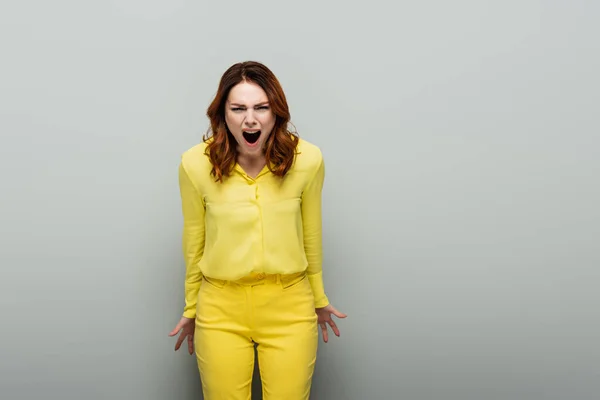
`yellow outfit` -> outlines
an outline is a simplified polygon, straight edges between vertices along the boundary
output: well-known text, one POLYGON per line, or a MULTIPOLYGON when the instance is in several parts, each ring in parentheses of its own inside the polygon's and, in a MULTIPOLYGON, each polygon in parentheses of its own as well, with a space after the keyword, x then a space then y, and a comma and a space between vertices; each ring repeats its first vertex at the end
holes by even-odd
POLYGON ((186 268, 184 317, 196 318, 195 347, 206 399, 249 399, 253 360, 253 342, 258 343, 259 364, 265 398, 293 400, 307 398, 317 350, 317 317, 313 308, 327 306, 329 302, 324 290, 322 275, 321 195, 325 173, 323 157, 318 147, 300 138, 294 163, 284 178, 277 177, 265 167, 255 178, 250 177, 238 164, 224 182, 216 182, 211 173, 212 165, 205 153, 206 143, 197 144, 183 154, 179 168, 179 178, 183 215, 183 249, 186 268))
POLYGON ((309 400, 312 378, 316 360, 318 341, 317 318, 314 307, 311 287, 305 273, 291 275, 251 276, 237 282, 213 280, 206 277, 200 289, 199 302, 194 341, 205 400, 250 400, 252 379, 254 367, 254 343, 258 343, 257 353, 264 400, 309 400))
POLYGON ((254 180, 237 164, 232 174, 222 183, 215 182, 210 173, 212 166, 204 151, 207 144, 201 143, 184 153, 180 164, 179 175, 184 220, 183 249, 186 265, 184 316, 190 318, 195 316, 198 293, 203 275, 218 279, 235 280, 253 273, 278 274, 289 274, 306 271, 314 294, 316 307, 325 307, 329 302, 324 291, 322 271, 321 193, 325 173, 322 155, 318 147, 300 138, 297 157, 293 166, 283 180, 269 172, 266 166, 254 180))

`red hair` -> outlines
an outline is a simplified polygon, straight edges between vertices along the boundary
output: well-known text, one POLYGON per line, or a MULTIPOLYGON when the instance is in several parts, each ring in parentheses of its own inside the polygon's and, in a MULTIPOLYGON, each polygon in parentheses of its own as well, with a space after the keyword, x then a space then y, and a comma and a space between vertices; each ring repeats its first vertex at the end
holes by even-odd
POLYGON ((211 135, 205 135, 203 139, 207 144, 206 153, 213 166, 211 173, 218 181, 223 181, 224 177, 229 176, 236 162, 237 156, 237 142, 227 128, 225 120, 225 104, 231 89, 236 85, 242 82, 250 82, 258 85, 266 92, 272 111, 276 118, 273 129, 265 145, 265 154, 267 165, 270 171, 277 176, 284 177, 293 164, 299 139, 297 134, 288 130, 288 124, 290 120, 290 114, 286 98, 282 88, 278 80, 271 70, 261 63, 252 61, 237 63, 228 68, 222 76, 215 96, 206 113, 210 121, 210 127, 211 135))

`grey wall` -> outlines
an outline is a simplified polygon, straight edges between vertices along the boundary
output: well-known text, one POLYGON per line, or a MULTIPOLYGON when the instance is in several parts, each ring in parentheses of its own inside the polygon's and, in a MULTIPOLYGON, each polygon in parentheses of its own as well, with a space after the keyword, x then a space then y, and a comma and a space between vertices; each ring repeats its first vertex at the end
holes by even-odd
POLYGON ((294 123, 301 136, 321 146, 328 166, 324 196, 326 289, 335 306, 350 316, 340 324, 342 337, 321 346, 313 393, 315 399, 499 400, 592 399, 600 397, 600 312, 600 242, 599 29, 600 5, 591 1, 480 1, 258 2, 138 1, 95 1, 13 2, 0 10, 0 76, 1 270, 0 399, 201 399, 194 357, 173 350, 174 340, 167 336, 182 312, 184 270, 180 250, 181 222, 176 170, 181 152, 198 142, 208 125, 204 113, 223 71, 235 61, 254 59, 267 63, 278 75, 289 98, 294 123))

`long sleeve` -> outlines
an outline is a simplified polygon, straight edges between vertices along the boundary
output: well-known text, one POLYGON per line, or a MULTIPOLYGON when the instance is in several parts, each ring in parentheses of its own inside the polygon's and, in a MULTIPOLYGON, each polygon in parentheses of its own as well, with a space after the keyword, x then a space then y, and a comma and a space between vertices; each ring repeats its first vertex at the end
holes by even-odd
POLYGON ((205 240, 205 209, 202 198, 200 194, 190 178, 182 162, 179 166, 179 182, 183 220, 182 247, 186 270, 184 291, 185 295, 185 303, 183 316, 189 318, 195 318, 197 301, 199 289, 202 281, 202 274, 198 264, 203 255, 205 240))
POLYGON ((319 308, 327 306, 329 302, 324 290, 322 270, 322 260, 323 256, 322 251, 322 191, 325 174, 325 168, 322 156, 320 156, 318 167, 312 179, 303 192, 302 197, 302 216, 304 236, 304 247, 308 262, 307 273, 310 284, 314 295, 315 307, 319 308))

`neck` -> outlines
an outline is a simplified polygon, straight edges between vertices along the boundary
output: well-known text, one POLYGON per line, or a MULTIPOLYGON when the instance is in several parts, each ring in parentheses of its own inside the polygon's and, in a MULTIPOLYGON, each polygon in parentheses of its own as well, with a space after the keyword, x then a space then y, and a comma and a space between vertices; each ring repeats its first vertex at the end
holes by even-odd
POLYGON ((238 154, 236 162, 237 161, 240 165, 245 166, 251 166, 255 167, 259 166, 262 168, 266 163, 266 158, 264 154, 260 153, 261 154, 254 155, 242 154, 238 154))
POLYGON ((248 175, 255 179, 265 166, 266 164, 266 158, 262 153, 257 156, 251 156, 244 154, 239 154, 236 160, 238 164, 244 171, 248 175))

